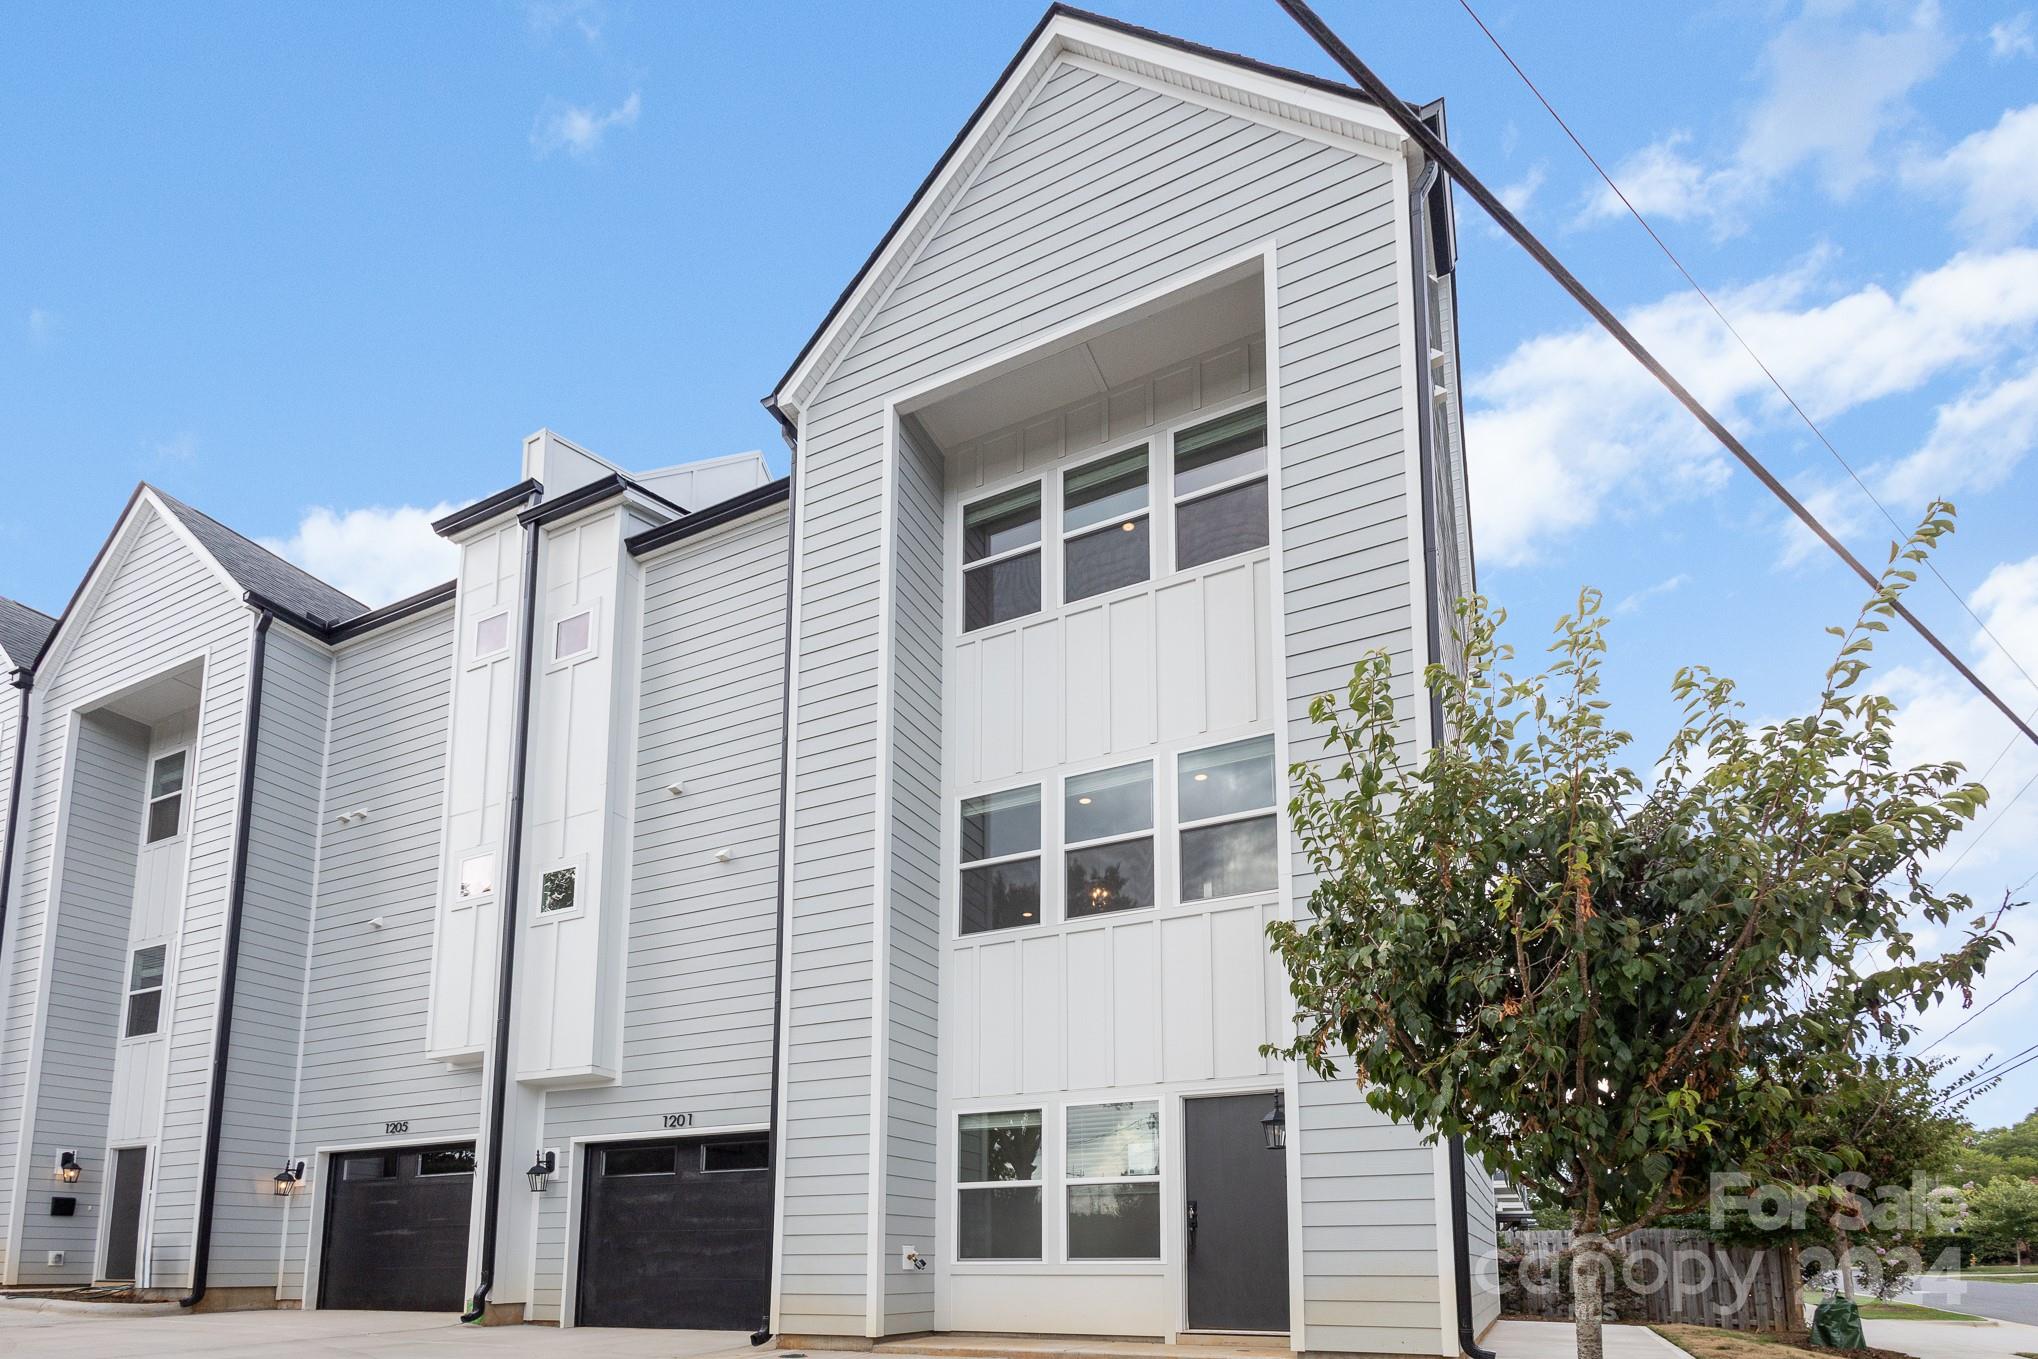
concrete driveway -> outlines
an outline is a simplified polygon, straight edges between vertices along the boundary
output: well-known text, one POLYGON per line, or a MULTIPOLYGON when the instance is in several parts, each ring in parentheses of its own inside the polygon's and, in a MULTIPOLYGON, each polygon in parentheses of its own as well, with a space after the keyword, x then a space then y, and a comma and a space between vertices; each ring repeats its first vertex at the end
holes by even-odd
POLYGON ((2010 1322, 1970 1323, 1870 1320, 1863 1323, 1865 1338, 1871 1346, 1886 1348, 1928 1359, 2006 1359, 2025 1354, 2038 1354, 2038 1327, 2010 1322))
POLYGON ((592 1328, 563 1330, 540 1326, 462 1327, 450 1316, 411 1313, 256 1311, 196 1315, 158 1314, 128 1315, 31 1309, 0 1305, 0 1354, 10 1359, 150 1359, 200 1355, 207 1359, 266 1359, 277 1355, 374 1357, 378 1359, 463 1359, 467 1356, 556 1356, 560 1359, 689 1359, 713 1355, 752 1355, 747 1336, 740 1333, 592 1328))
POLYGON ((2038 1284, 1989 1282, 1984 1276, 1965 1275, 1926 1275, 1915 1278, 1902 1300, 2013 1322, 2038 1325, 2038 1284))

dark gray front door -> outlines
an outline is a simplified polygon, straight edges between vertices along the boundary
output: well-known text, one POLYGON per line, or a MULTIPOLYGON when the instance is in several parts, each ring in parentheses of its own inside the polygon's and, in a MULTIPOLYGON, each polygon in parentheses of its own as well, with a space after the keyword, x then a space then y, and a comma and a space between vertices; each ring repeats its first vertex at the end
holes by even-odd
POLYGON ((1289 1304, 1285 1152, 1267 1149, 1261 1120, 1274 1104, 1271 1094, 1185 1100, 1188 1325, 1191 1330, 1288 1332, 1289 1304))
POLYGON ((147 1148, 122 1148, 115 1151, 107 1230, 106 1257, 99 1276, 106 1281, 133 1281, 136 1276, 139 1229, 146 1178, 147 1148))

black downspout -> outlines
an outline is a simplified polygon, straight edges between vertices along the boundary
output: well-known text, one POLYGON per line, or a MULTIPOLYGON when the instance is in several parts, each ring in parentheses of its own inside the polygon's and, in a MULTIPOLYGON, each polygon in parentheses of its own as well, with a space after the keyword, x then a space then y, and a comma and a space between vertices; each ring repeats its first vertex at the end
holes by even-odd
MULTIPOLYGON (((769 1208, 772 1220, 777 1222, 777 1191, 782 1155, 779 1110, 782 1057, 782 1015, 786 920, 789 801, 788 769, 792 736, 792 675, 794 652, 799 640, 792 632, 793 596, 793 561, 797 550, 797 481, 788 477, 788 540, 786 606, 785 612, 786 644, 782 686, 782 740, 780 772, 781 791, 778 830, 778 877, 772 1018, 773 1027, 768 1142, 772 1176, 769 1208)), ((750 1336, 752 1346, 761 1346, 772 1340, 770 1297, 758 1330, 750 1336)))
POLYGON ((183 1308, 193 1308, 206 1296, 219 1148, 235 1003, 237 975, 265 671, 267 635, 276 615, 263 607, 256 622, 249 667, 247 710, 241 759, 229 898, 224 926, 222 967, 210 1075, 209 1095, 199 1180, 191 1291, 179 1301, 183 1308))
MULTIPOLYGON (((1418 178, 1410 197, 1410 230, 1415 361, 1418 368, 1418 439, 1423 539, 1427 570, 1427 662, 1432 665, 1442 662, 1441 633, 1445 622, 1435 566, 1441 546, 1437 539, 1435 473, 1434 375, 1430 358, 1431 349, 1427 253, 1428 197, 1439 176, 1439 165, 1431 159, 1418 178)), ((1462 1136, 1448 1138, 1453 1262, 1458 1346, 1469 1359, 1496 1359, 1494 1353, 1477 1344, 1471 1292, 1471 1270, 1465 1156, 1462 1136)), ((1441 699, 1433 688, 1429 693, 1432 744, 1443 741, 1444 713, 1441 699)))
MULTIPOLYGON (((0 946, 4 945, 24 771, 33 681, 33 671, 22 666, 12 671, 9 683, 20 691, 4 844, 0 851, 0 946)), ((0 947, 0 957, 4 955, 4 947, 0 947)))
MULTIPOLYGON (((521 604, 522 632, 518 664, 504 855, 503 895, 500 928, 498 992, 493 1043, 485 1179, 480 1188, 484 1196, 479 1276, 468 1310, 460 1316, 463 1323, 472 1323, 484 1316, 493 1281, 500 1205, 504 1113, 518 915, 524 802, 534 641, 540 523, 526 523, 521 604)), ((529 502, 536 504, 538 492, 533 492, 529 502)))

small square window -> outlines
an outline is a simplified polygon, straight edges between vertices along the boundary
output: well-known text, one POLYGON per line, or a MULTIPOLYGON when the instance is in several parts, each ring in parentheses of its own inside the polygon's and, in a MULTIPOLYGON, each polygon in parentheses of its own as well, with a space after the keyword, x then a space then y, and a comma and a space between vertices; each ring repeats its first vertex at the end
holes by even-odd
POLYGON ((468 1146, 428 1148, 419 1153, 418 1173, 420 1177, 468 1174, 473 1174, 476 1164, 476 1154, 473 1148, 468 1146))
POLYGON ((577 899, 577 868, 569 866, 546 871, 541 877, 539 909, 541 913, 553 913, 571 910, 575 907, 577 899))
POLYGON ((558 620, 554 628, 554 660, 564 660, 590 652, 592 644, 593 630, 592 610, 584 610, 558 620))
POLYGON ((484 853, 467 858, 461 864, 457 895, 463 900, 472 900, 492 894, 495 889, 495 857, 493 853, 484 853))
POLYGON ((1272 735, 1182 754, 1179 762, 1178 777, 1179 819, 1187 822, 1272 807, 1275 802, 1275 744, 1272 735))
POLYGON ((677 1147, 673 1144, 665 1143, 645 1146, 619 1146, 604 1149, 601 1157, 603 1177, 627 1177, 674 1174, 677 1170, 677 1147))
POLYGON ((341 1179, 350 1181, 390 1178, 395 1174, 394 1157, 384 1154, 365 1154, 344 1157, 341 1164, 341 1179))
POLYGON ((159 797, 178 793, 183 789, 186 760, 186 752, 176 751, 158 758, 154 763, 151 776, 150 797, 159 797))
POLYGON ((473 658, 479 660, 507 651, 509 635, 509 616, 507 612, 499 612, 479 619, 476 623, 474 633, 473 658))

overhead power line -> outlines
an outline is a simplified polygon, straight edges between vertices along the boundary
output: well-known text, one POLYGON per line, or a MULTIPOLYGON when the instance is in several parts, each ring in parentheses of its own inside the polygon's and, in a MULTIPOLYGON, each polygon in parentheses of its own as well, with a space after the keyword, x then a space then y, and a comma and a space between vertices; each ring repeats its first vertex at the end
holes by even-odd
MULTIPOLYGON (((1458 0, 1465 12, 1629 213, 1815 437, 1900 536, 1907 531, 1765 361, 1629 197, 1467 0, 1458 0)), ((1926 566, 1954 600, 2034 690, 2038 690, 2038 681, 1928 557, 1926 566)))
MULTIPOLYGON (((1421 119, 1333 32, 1304 0, 1276 0, 1384 112, 1461 186, 1515 241, 1738 460, 1870 588, 1880 591, 1883 583, 1714 416, 1597 297, 1549 250, 1421 119)), ((2038 732, 1900 600, 1896 598, 1890 607, 1971 685, 2001 711, 2034 746, 2038 746, 2038 732)))
POLYGON ((1922 1056, 1945 1042, 2033 979, 2038 977, 2038 969, 2034 969, 1995 998, 1970 1014, 1960 1022, 1920 1050, 1918 1055, 1922 1056))

